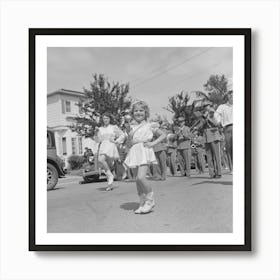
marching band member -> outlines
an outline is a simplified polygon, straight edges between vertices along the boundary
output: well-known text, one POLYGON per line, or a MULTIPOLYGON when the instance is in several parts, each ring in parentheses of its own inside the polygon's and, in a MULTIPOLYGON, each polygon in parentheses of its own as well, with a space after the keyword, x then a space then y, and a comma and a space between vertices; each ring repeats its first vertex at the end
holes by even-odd
POLYGON ((199 175, 200 174, 205 172, 205 157, 204 159, 205 151, 205 147, 204 149, 205 143, 205 139, 201 134, 200 136, 197 129, 194 129, 193 134, 193 145, 195 146, 194 149, 194 156, 196 169, 199 175))
POLYGON ((184 169, 180 171, 183 176, 185 176, 190 177, 191 165, 191 140, 192 136, 189 127, 185 125, 185 118, 181 116, 181 117, 178 118, 179 127, 176 134, 177 134, 177 150, 183 160, 183 165, 185 165, 180 167, 184 169))
MULTIPOLYGON (((158 165, 156 167, 156 180, 157 178, 160 180, 166 180, 166 173, 167 167, 166 163, 167 159, 167 147, 165 139, 164 140, 153 146, 158 165)), ((167 126, 164 122, 161 126, 161 130, 165 132, 166 134, 167 126)), ((158 136, 155 132, 154 137, 158 137, 158 136)))
POLYGON ((176 161, 177 153, 177 146, 176 135, 173 133, 168 133, 167 136, 167 159, 170 170, 170 173, 174 176, 176 175, 177 169, 176 161))
POLYGON ((219 126, 214 116, 214 114, 215 110, 211 107, 208 105, 206 109, 206 112, 204 116, 202 124, 202 128, 204 129, 205 141, 205 146, 207 157, 208 166, 209 174, 211 178, 221 178, 221 162, 220 145, 220 141, 219 126))

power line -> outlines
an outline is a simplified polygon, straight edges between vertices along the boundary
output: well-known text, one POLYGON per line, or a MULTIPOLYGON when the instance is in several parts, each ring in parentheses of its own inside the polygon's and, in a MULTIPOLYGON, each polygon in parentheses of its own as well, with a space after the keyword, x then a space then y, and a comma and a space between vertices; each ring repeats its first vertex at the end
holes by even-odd
MULTIPOLYGON (((157 72, 166 66, 166 64, 163 64, 157 67, 141 73, 142 74, 139 74, 137 78, 131 79, 133 80, 128 81, 128 83, 133 83, 140 80, 146 76, 146 75, 155 73, 157 72)), ((168 53, 167 56, 173 52, 175 51, 172 51, 168 53)))
MULTIPOLYGON (((177 89, 179 85, 183 85, 182 86, 189 80, 206 71, 212 68, 214 68, 218 66, 224 62, 223 60, 219 62, 217 62, 215 63, 210 65, 202 70, 197 72, 193 74, 180 79, 176 81, 175 87, 174 85, 165 87, 161 87, 159 90, 161 92, 173 91, 177 91, 178 94, 179 89, 177 90, 172 90, 172 88, 177 87, 177 89)), ((182 88, 180 91, 183 90, 182 88)), ((229 74, 228 72, 227 74, 229 74)))
POLYGON ((213 48, 211 47, 205 50, 190 57, 182 61, 181 63, 173 65, 167 68, 166 70, 154 75, 153 76, 146 79, 139 83, 137 83, 133 86, 136 87, 144 83, 160 76, 165 74, 170 71, 171 71, 176 68, 177 68, 193 59, 209 51, 209 50, 213 48))

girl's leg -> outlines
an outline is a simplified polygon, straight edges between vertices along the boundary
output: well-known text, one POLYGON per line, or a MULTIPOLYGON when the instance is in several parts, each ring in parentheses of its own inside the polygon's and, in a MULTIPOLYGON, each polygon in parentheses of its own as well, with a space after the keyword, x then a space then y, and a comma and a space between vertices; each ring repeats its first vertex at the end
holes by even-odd
POLYGON ((139 205, 139 207, 133 212, 136 214, 140 214, 142 213, 142 209, 145 203, 146 195, 142 186, 139 180, 136 180, 136 184, 137 192, 138 195, 140 200, 139 205))
POLYGON ((105 155, 99 155, 98 160, 102 165, 106 173, 108 169, 109 171, 110 169, 110 168, 107 162, 106 163, 106 159, 105 155))
POLYGON ((151 212, 152 208, 155 206, 154 195, 151 187, 148 183, 148 181, 146 178, 146 174, 148 167, 147 165, 143 165, 138 167, 137 182, 141 185, 142 189, 145 194, 145 203, 143 207, 141 209, 141 213, 143 214, 151 212))
POLYGON ((112 186, 114 179, 114 175, 113 175, 107 162, 106 159, 105 155, 100 155, 98 158, 99 162, 103 165, 107 178, 108 186, 106 190, 111 190, 113 189, 112 186))
POLYGON ((143 192, 146 194, 153 191, 152 190, 152 189, 148 183, 148 180, 146 178, 146 174, 148 169, 148 165, 142 165, 138 167, 137 178, 136 180, 142 187, 143 192))

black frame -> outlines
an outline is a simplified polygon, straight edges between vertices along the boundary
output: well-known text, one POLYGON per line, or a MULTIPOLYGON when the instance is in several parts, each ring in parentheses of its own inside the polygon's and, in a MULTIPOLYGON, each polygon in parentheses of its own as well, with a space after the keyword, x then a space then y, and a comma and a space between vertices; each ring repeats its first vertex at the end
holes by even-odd
POLYGON ((251 251, 251 156, 251 29, 246 28, 230 29, 225 28, 211 29, 128 29, 57 29, 33 28, 29 30, 29 250, 32 251, 251 251), (245 190, 244 202, 245 206, 244 219, 245 224, 244 227, 244 245, 164 245, 69 245, 36 245, 35 240, 35 170, 36 166, 35 159, 35 100, 36 96, 35 89, 35 41, 36 35, 155 35, 244 35, 245 43, 245 56, 244 67, 245 81, 244 85, 245 95, 245 129, 244 133, 245 137, 244 141, 245 149, 244 157, 245 163, 245 176, 244 181, 245 185, 244 192, 245 190))

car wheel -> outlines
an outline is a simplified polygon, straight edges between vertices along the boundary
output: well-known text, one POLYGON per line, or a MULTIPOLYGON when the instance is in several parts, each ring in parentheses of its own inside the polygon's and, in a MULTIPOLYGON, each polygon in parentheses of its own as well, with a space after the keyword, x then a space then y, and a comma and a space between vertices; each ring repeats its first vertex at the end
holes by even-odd
POLYGON ((58 181, 58 173, 57 169, 52 165, 53 164, 47 163, 47 190, 50 190, 54 189, 58 181))

